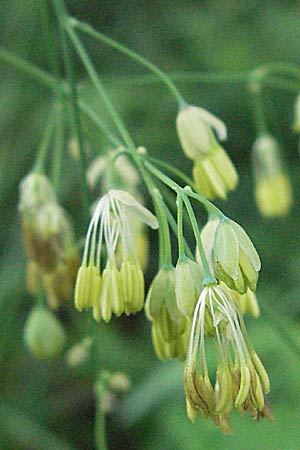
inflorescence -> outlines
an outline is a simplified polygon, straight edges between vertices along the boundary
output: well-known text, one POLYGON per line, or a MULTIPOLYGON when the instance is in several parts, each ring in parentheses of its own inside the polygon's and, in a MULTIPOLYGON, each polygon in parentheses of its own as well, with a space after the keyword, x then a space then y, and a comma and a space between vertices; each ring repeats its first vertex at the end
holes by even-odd
MULTIPOLYGON (((41 358, 52 358, 64 348, 65 332, 53 311, 74 295, 76 310, 91 310, 96 322, 110 322, 113 316, 134 314, 145 308, 145 314, 150 322, 153 345, 157 357, 162 360, 174 358, 185 360, 184 385, 188 417, 194 422, 198 412, 204 418, 209 418, 224 434, 232 431, 230 416, 234 407, 241 413, 247 412, 257 421, 265 417, 272 421, 272 413, 264 396, 271 390, 268 375, 252 345, 244 321, 245 314, 259 317, 259 305, 255 293, 261 266, 260 258, 250 238, 240 225, 226 216, 210 201, 217 198, 225 200, 238 184, 238 175, 233 163, 220 142, 226 140, 227 132, 225 123, 203 108, 187 104, 169 79, 167 84, 178 101, 179 108, 176 124, 177 132, 184 154, 193 162, 192 179, 170 164, 150 157, 144 147, 136 148, 112 106, 73 29, 79 23, 70 21, 67 30, 89 74, 118 128, 125 144, 92 159, 90 153, 86 151, 89 167, 82 166, 87 187, 92 195, 97 191, 97 199, 90 207, 91 218, 86 233, 82 260, 80 265, 80 243, 76 241, 71 220, 59 202, 53 185, 40 164, 21 181, 20 188, 19 211, 27 259, 27 289, 39 299, 26 322, 24 335, 25 343, 32 353, 41 358), (151 253, 159 255, 159 265, 145 296, 144 277, 148 261, 149 229, 158 231, 158 248, 151 253), (154 212, 147 208, 139 186, 142 181, 152 201, 154 212), (206 224, 199 229, 198 210, 201 205, 207 214, 206 224), (193 230, 193 242, 185 227, 193 230), (178 245, 174 248, 171 231, 178 245), (99 187, 103 195, 98 198, 99 187)), ((291 188, 277 140, 265 130, 257 138, 252 148, 256 203, 262 215, 268 217, 284 216, 289 211, 292 201, 291 188)), ((92 340, 88 337, 68 356, 71 366, 86 358, 92 340)), ((300 130, 300 102, 298 98, 294 128, 300 130)), ((76 143, 72 140, 72 152, 77 157, 76 143)), ((164 81, 167 77, 158 69, 154 69, 164 81)), ((151 235, 152 251, 156 242, 151 235)), ((86 26, 83 31, 92 33, 86 26)))

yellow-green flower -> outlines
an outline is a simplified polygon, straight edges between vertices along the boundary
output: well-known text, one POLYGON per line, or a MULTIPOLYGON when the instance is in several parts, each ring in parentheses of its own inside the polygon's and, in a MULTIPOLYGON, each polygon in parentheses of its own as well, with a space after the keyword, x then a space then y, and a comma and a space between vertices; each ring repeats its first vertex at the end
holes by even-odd
POLYGON ((138 202, 131 194, 120 190, 111 190, 102 197, 98 203, 93 214, 86 237, 83 260, 77 276, 75 295, 75 305, 80 310, 93 307, 94 319, 110 321, 112 314, 118 315, 135 313, 143 307, 144 297, 144 283, 143 274, 139 264, 135 243, 134 228, 131 224, 133 220, 142 222, 155 229, 158 225, 155 216, 138 202), (101 273, 101 254, 105 246, 107 260, 103 271, 101 273))
POLYGON ((179 112, 177 118, 177 131, 183 149, 186 155, 194 161, 193 174, 195 182, 200 192, 208 198, 213 199, 216 197, 226 199, 228 191, 235 189, 238 181, 238 175, 230 159, 227 154, 218 142, 214 134, 214 131, 220 140, 226 139, 226 127, 224 123, 204 109, 190 105, 185 105, 179 112))
POLYGON ((279 146, 276 140, 270 134, 265 134, 256 139, 252 149, 253 157, 253 167, 255 187, 254 188, 254 195, 259 210, 262 215, 266 217, 276 217, 285 216, 289 212, 292 202, 292 190, 289 178, 285 170, 282 162, 282 158, 279 146))
POLYGON ((265 416, 272 418, 269 409, 265 404, 264 395, 269 392, 270 388, 269 378, 259 358, 253 349, 246 331, 242 315, 235 297, 231 294, 229 289, 218 285, 212 285, 204 288, 197 303, 194 314, 184 374, 184 382, 188 408, 187 409, 188 415, 193 421, 198 411, 205 418, 210 417, 215 425, 219 426, 222 432, 231 432, 230 414, 234 406, 241 412, 247 411, 255 420, 265 416), (216 357, 217 367, 214 386, 213 386, 207 360, 206 342, 209 337, 214 339, 216 346, 216 357))

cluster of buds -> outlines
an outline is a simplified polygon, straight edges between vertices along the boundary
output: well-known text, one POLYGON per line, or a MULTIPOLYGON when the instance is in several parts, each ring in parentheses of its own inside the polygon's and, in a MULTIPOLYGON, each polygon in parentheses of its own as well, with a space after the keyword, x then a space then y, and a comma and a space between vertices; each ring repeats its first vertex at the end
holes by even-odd
POLYGON ((238 175, 228 155, 218 142, 214 134, 214 131, 221 141, 226 139, 227 133, 225 124, 220 120, 204 109, 190 105, 184 105, 179 112, 177 119, 177 131, 183 149, 187 157, 194 161, 193 172, 195 183, 200 192, 206 197, 210 199, 217 197, 224 199, 227 197, 227 192, 235 189, 238 181, 238 175))
POLYGON ((154 229, 158 227, 157 221, 154 215, 144 207, 130 194, 121 190, 111 190, 101 198, 96 207, 89 226, 86 238, 83 260, 78 272, 75 293, 75 304, 78 310, 93 308, 94 317, 98 322, 102 319, 107 322, 111 319, 112 314, 119 316, 123 313, 128 315, 137 312, 143 307, 144 299, 144 279, 137 255, 133 233, 132 220, 140 221, 154 229), (106 250, 106 260, 105 269, 101 271, 101 261, 104 245, 106 250))
POLYGON ((53 308, 57 308, 62 300, 67 300, 71 298, 73 290, 73 286, 79 262, 79 255, 71 222, 65 211, 58 203, 52 185, 46 176, 40 173, 32 172, 23 179, 20 185, 19 211, 28 261, 27 284, 29 291, 33 294, 37 294, 42 286, 45 291, 49 304, 53 308))
POLYGON ((253 167, 255 186, 254 194, 258 208, 262 215, 266 217, 275 217, 284 216, 289 212, 292 202, 292 192, 289 178, 282 163, 282 158, 279 146, 276 140, 268 133, 257 138, 253 146, 252 151, 253 167))

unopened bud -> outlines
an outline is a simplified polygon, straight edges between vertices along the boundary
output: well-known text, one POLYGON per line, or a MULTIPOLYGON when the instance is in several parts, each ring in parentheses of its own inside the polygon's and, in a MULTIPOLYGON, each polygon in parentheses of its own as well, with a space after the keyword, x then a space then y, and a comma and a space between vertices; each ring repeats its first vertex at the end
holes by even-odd
POLYGON ((38 358, 43 359, 50 359, 60 354, 65 344, 66 338, 64 329, 53 313, 43 306, 35 306, 30 313, 26 322, 24 330, 24 340, 26 345, 32 354, 38 358))

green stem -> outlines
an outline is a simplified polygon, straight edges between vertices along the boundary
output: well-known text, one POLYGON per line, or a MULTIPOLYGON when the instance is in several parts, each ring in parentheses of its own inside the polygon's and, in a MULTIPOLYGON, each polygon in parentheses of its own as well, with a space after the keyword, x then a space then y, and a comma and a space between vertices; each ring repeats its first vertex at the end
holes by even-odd
POLYGON ((168 269, 172 267, 172 257, 170 236, 169 227, 165 209, 165 205, 160 193, 158 189, 155 188, 151 190, 156 199, 156 207, 157 217, 159 224, 159 229, 161 232, 161 242, 159 246, 162 252, 160 256, 160 262, 159 266, 162 268, 168 269))
POLYGON ((115 124, 126 144, 130 148, 135 148, 134 143, 128 131, 116 110, 115 109, 103 86, 101 81, 96 72, 85 49, 77 35, 74 31, 72 27, 68 26, 69 22, 66 21, 64 25, 67 32, 82 62, 87 72, 97 91, 107 108, 115 124))
MULTIPOLYGON (((178 237, 177 223, 176 222, 170 210, 167 205, 165 205, 166 215, 171 228, 175 236, 178 237)), ((183 239, 185 252, 188 256, 190 259, 194 259, 194 256, 188 244, 185 239, 184 237, 183 239)))
POLYGON ((108 450, 106 438, 105 423, 105 412, 103 411, 102 402, 99 398, 97 401, 96 409, 95 426, 95 445, 97 450, 108 450))
POLYGON ((264 80, 268 77, 275 74, 282 76, 286 76, 290 77, 295 78, 300 82, 300 69, 298 66, 287 63, 276 62, 274 63, 270 63, 265 65, 259 66, 252 70, 251 77, 257 79, 264 80))
POLYGON ((185 183, 193 188, 193 189, 197 191, 197 188, 195 184, 191 178, 189 177, 179 169, 173 166, 166 162, 160 160, 160 159, 152 157, 147 157, 147 160, 154 163, 156 165, 165 169, 176 176, 176 177, 180 179, 185 183))
POLYGON ((192 226, 194 235, 196 240, 197 246, 202 263, 204 276, 203 283, 204 286, 217 283, 217 281, 210 271, 209 265, 206 257, 199 230, 197 221, 190 201, 187 196, 183 195, 182 194, 182 198, 184 202, 191 221, 192 226))
POLYGON ((224 214, 211 202, 202 195, 198 193, 193 192, 191 189, 183 188, 173 180, 167 176, 162 172, 158 169, 145 158, 144 164, 150 172, 178 194, 182 193, 199 201, 203 204, 207 211, 209 215, 215 215, 220 218, 224 218, 224 214))
POLYGON ((53 157, 52 164, 52 168, 51 179, 57 194, 58 192, 59 185, 61 178, 61 173, 62 157, 64 142, 64 124, 63 103, 59 100, 56 105, 55 114, 56 125, 55 128, 55 136, 53 157))
POLYGON ((255 125, 257 134, 260 135, 266 134, 268 129, 264 112, 264 108, 263 104, 262 93, 261 94, 262 85, 254 82, 249 84, 249 89, 252 96, 253 110, 255 125))
POLYGON ((30 76, 31 78, 54 91, 61 89, 62 85, 62 80, 58 79, 32 64, 21 58, 20 58, 11 52, 4 49, 0 47, 0 59, 6 63, 21 71, 22 73, 30 76))
POLYGON ((185 257, 184 245, 183 226, 183 202, 182 195, 178 194, 177 197, 177 228, 178 248, 178 256, 179 260, 183 260, 185 257))
POLYGON ((87 163, 84 150, 83 133, 80 117, 80 113, 78 103, 77 89, 73 64, 68 38, 65 34, 64 25, 67 15, 64 4, 62 0, 53 0, 53 4, 57 19, 60 26, 60 34, 62 45, 63 54, 65 69, 69 84, 72 108, 72 113, 71 118, 74 132, 78 142, 80 157, 81 170, 80 171, 81 191, 83 208, 86 217, 89 217, 89 208, 90 198, 88 186, 86 180, 87 163))
POLYGON ((50 142, 54 131, 55 125, 55 117, 56 105, 54 105, 48 117, 47 123, 41 143, 37 153, 33 171, 40 172, 44 173, 45 168, 45 162, 50 142))
POLYGON ((174 96, 177 101, 179 106, 186 103, 185 102, 181 94, 177 88, 168 76, 155 65, 133 51, 127 48, 121 44, 99 32, 95 30, 89 25, 81 22, 74 18, 70 18, 69 23, 71 27, 76 28, 85 33, 91 36, 105 44, 128 56, 135 61, 140 64, 144 66, 155 74, 169 89, 174 96))
POLYGON ((43 0, 40 4, 40 10, 42 22, 42 27, 44 35, 44 39, 46 42, 47 52, 50 70, 58 77, 60 76, 59 56, 57 50, 56 43, 54 37, 53 29, 51 28, 50 11, 51 13, 48 0, 43 0))
POLYGON ((96 112, 89 107, 87 103, 80 99, 79 104, 80 108, 83 113, 96 125, 110 142, 113 146, 118 147, 122 146, 122 145, 121 141, 108 131, 108 128, 106 123, 98 116, 96 112))

